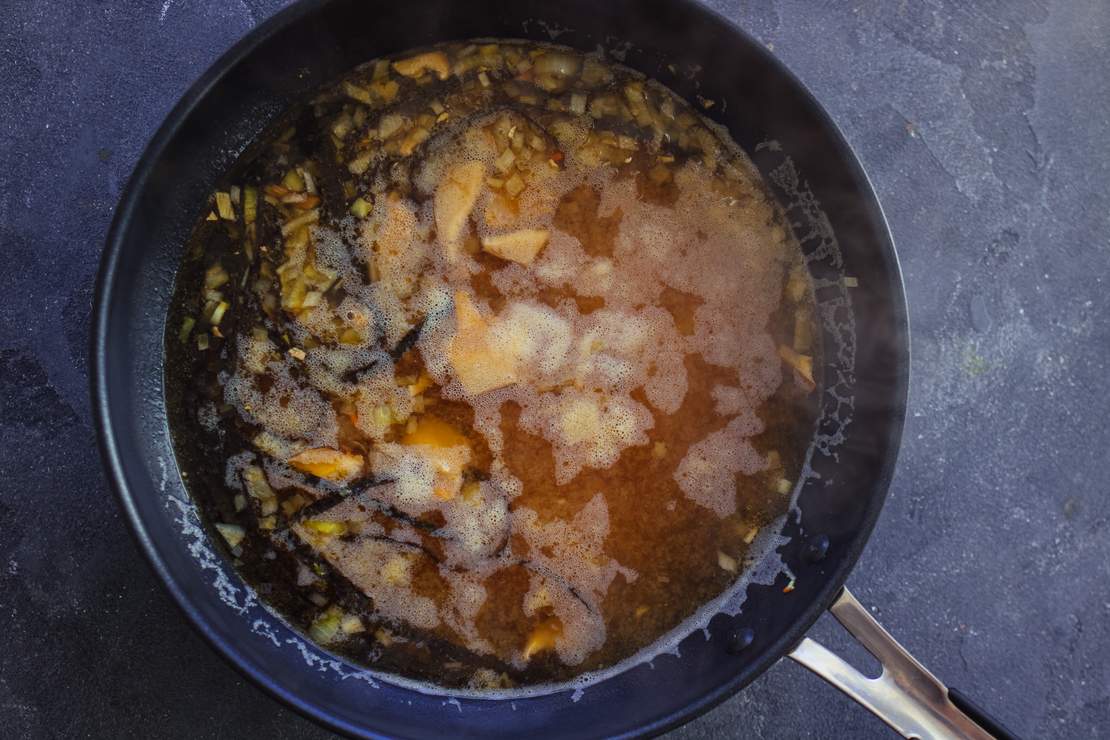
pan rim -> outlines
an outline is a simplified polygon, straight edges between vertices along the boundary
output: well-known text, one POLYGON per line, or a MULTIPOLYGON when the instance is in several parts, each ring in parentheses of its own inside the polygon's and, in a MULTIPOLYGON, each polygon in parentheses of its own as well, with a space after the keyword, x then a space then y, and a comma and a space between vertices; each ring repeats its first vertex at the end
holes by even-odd
MULTIPOLYGON (((352 726, 286 688, 241 653, 204 618, 165 562, 136 506, 134 493, 127 479, 110 404, 107 364, 109 342, 108 319, 117 281, 117 267, 136 202, 151 175, 153 167, 191 113, 224 76, 270 36, 327 6, 331 0, 302 0, 278 12, 246 34, 207 68, 172 108, 143 151, 123 191, 106 238, 94 290, 90 351, 90 382, 94 421, 101 458, 114 494, 125 513, 129 530, 161 583, 188 618, 188 623, 234 668, 283 703, 319 723, 345 734, 374 737, 383 736, 363 726, 352 726)), ((806 85, 783 63, 739 25, 696 0, 670 0, 685 11, 725 26, 795 86, 841 149, 841 153, 866 202, 866 213, 888 262, 891 322, 900 329, 896 383, 891 394, 890 431, 879 472, 862 519, 849 547, 816 596, 793 624, 743 671, 705 692, 700 698, 655 721, 641 724, 634 719, 624 735, 660 734, 710 710, 740 690, 786 655, 834 600, 861 556, 881 513, 895 470, 904 425, 910 384, 910 331, 902 272, 890 228, 871 181, 844 134, 806 85)))

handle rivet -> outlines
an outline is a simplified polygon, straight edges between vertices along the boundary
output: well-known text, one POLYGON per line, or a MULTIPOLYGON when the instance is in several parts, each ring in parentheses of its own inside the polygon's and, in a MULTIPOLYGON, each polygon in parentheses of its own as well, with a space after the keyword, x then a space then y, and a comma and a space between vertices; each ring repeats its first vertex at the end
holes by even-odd
POLYGON ((749 627, 744 627, 737 630, 730 635, 727 645, 727 652, 734 655, 740 653, 750 646, 755 639, 754 630, 749 627))

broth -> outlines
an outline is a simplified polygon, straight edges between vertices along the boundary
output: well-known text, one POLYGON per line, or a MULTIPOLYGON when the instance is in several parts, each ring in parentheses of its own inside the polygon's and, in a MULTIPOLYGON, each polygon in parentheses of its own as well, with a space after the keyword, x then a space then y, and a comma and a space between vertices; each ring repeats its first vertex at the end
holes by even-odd
POLYGON ((601 58, 554 46, 504 41, 448 44, 364 65, 281 119, 245 153, 204 210, 178 278, 166 341, 168 393, 177 454, 191 492, 257 594, 313 640, 363 665, 450 687, 493 689, 564 680, 614 664, 660 638, 737 580, 758 529, 785 513, 816 415, 814 364, 820 359, 812 293, 800 251, 752 164, 738 148, 665 87, 601 58))

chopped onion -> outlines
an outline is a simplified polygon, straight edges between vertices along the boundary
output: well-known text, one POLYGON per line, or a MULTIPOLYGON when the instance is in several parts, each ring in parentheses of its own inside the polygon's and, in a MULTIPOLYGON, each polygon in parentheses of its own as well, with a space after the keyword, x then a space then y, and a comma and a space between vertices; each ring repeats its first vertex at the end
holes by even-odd
POLYGON ((226 192, 220 191, 215 193, 217 211, 220 217, 225 220, 235 220, 235 215, 231 200, 230 194, 226 192))

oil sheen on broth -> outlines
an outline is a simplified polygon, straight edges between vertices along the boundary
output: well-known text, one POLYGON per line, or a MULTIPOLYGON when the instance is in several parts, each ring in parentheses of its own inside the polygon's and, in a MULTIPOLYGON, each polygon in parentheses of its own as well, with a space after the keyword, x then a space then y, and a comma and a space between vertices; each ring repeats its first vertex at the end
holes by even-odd
POLYGON ((499 688, 562 680, 616 663, 659 638, 736 580, 759 527, 785 512, 814 418, 814 311, 801 255, 753 167, 739 149, 664 87, 599 57, 550 46, 503 42, 444 45, 365 65, 283 118, 244 155, 205 209, 179 276, 166 344, 169 394, 178 455, 191 490, 245 578, 264 599, 317 642, 367 666, 450 687, 499 688))

